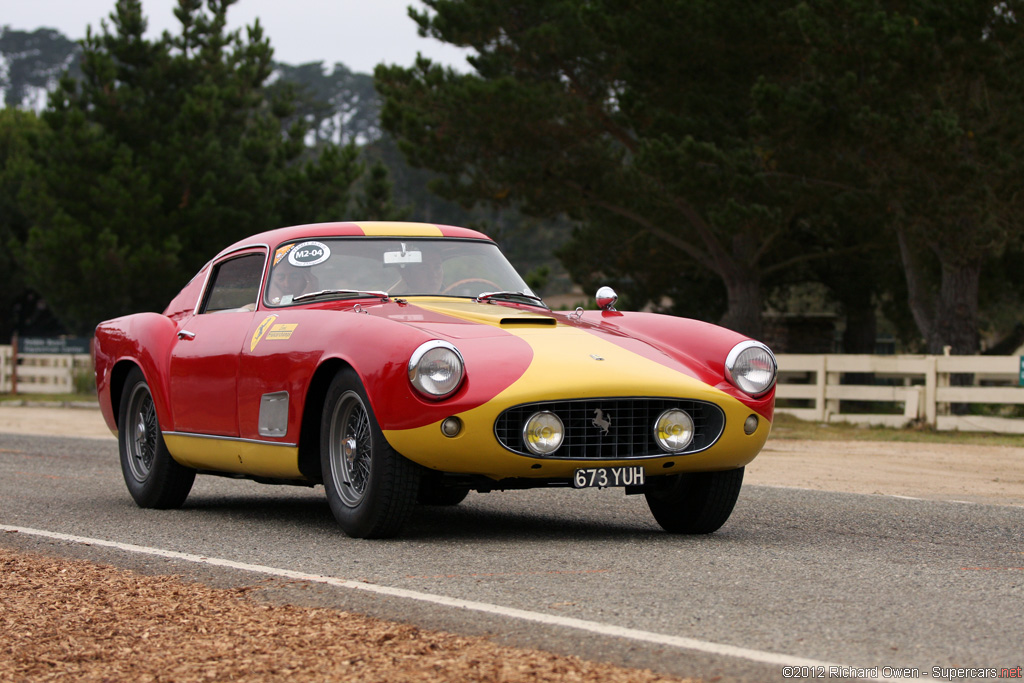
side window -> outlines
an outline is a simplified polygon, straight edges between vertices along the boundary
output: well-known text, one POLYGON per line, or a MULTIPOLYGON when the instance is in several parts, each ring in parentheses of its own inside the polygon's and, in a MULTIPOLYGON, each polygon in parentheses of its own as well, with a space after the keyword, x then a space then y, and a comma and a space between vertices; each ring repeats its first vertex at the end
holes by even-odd
POLYGON ((220 311, 243 310, 254 310, 259 295, 259 291, 265 260, 264 253, 251 253, 228 260, 216 265, 202 310, 203 313, 212 313, 220 311))

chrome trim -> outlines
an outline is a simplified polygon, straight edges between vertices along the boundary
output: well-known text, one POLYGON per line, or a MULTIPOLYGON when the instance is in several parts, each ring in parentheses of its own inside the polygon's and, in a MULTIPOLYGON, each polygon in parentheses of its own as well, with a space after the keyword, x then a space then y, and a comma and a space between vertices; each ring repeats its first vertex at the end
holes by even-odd
MULTIPOLYGON (((716 445, 725 433, 727 422, 725 411, 718 405, 709 400, 664 396, 608 396, 580 398, 558 399, 523 403, 507 408, 499 413, 493 424, 493 433, 496 440, 503 448, 514 454, 531 458, 585 462, 593 462, 613 460, 623 460, 636 461, 679 456, 687 456, 706 451, 716 445), (579 434, 570 426, 566 427, 562 445, 554 455, 541 456, 534 453, 526 447, 522 450, 518 450, 509 444, 499 429, 500 423, 510 411, 521 410, 532 412, 545 411, 556 413, 565 426, 566 422, 556 411, 558 404, 578 404, 598 401, 605 402, 643 402, 664 401, 699 404, 713 410, 721 421, 716 431, 708 431, 701 433, 707 444, 699 448, 674 452, 662 451, 645 455, 619 455, 602 458, 590 456, 565 456, 564 451, 577 447, 572 443, 565 443, 572 437, 579 434)), ((689 414, 692 420, 695 416, 688 410, 680 408, 689 414)), ((523 425, 528 418, 523 418, 523 425)), ((652 420, 651 425, 656 423, 652 420)))
POLYGON ((208 267, 204 283, 193 310, 192 316, 201 314, 199 310, 205 299, 214 267, 226 260, 226 257, 246 250, 261 248, 267 250, 263 253, 265 258, 263 272, 261 278, 256 308, 258 309, 263 298, 264 291, 268 275, 268 265, 270 261, 269 256, 270 248, 268 244, 260 243, 241 246, 237 248, 226 250, 220 253, 208 262, 208 267))
POLYGON ((600 309, 613 312, 617 310, 613 306, 617 302, 618 296, 614 289, 608 286, 603 286, 598 289, 595 296, 595 301, 600 309))
POLYGON ((234 437, 227 437, 223 436, 198 433, 172 431, 162 432, 165 435, 206 439, 215 440, 220 440, 261 445, 286 447, 293 448, 298 447, 298 443, 275 442, 262 440, 234 437))
POLYGON ((177 338, 180 340, 193 340, 197 335, 193 332, 182 329, 177 334, 177 338))
POLYGON ((566 431, 564 423, 558 415, 553 412, 545 410, 542 410, 535 413, 525 420, 521 431, 524 444, 529 451, 534 455, 540 457, 549 457, 560 449, 565 440, 566 431), (535 449, 528 438, 528 429, 531 421, 541 415, 548 415, 554 418, 556 422, 560 425, 561 438, 557 447, 551 451, 546 453, 535 449))
POLYGON ((258 422, 258 432, 261 436, 274 437, 282 437, 286 436, 288 429, 289 391, 278 391, 261 395, 258 422))
POLYGON ((413 352, 408 364, 408 377, 410 382, 419 395, 429 398, 438 400, 446 398, 457 392, 465 380, 466 372, 464 359, 458 349, 451 343, 440 340, 432 340, 422 344, 413 352), (445 348, 451 351, 458 357, 460 365, 460 377, 458 382, 452 390, 444 394, 436 395, 425 392, 417 385, 415 380, 418 375, 418 365, 424 355, 433 348, 445 348))
POLYGON ((696 436, 696 428, 693 418, 687 411, 677 408, 669 408, 661 413, 655 420, 653 425, 654 439, 657 444, 667 453, 671 455, 678 454, 685 452, 696 436), (658 425, 665 416, 671 412, 679 412, 686 416, 689 421, 690 425, 689 429, 690 433, 690 437, 684 445, 677 449, 668 449, 658 435, 658 425))
POLYGON ((770 391, 775 384, 778 376, 778 363, 772 351, 763 343, 752 340, 749 340, 736 344, 730 351, 725 361, 725 374, 730 383, 744 393, 746 393, 735 380, 733 376, 733 369, 741 353, 751 348, 757 348, 766 351, 773 364, 773 369, 772 380, 765 389, 757 393, 748 395, 755 398, 762 396, 770 391))

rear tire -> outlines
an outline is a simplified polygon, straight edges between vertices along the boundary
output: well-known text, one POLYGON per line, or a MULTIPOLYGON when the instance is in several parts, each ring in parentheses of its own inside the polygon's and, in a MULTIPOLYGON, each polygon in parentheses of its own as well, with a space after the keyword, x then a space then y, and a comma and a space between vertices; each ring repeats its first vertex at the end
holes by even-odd
POLYGON ((649 507, 657 522, 666 532, 680 534, 707 534, 718 530, 730 517, 741 489, 744 472, 743 467, 729 471, 688 473, 659 478, 651 484, 645 495, 649 507))
POLYGON ((136 367, 128 374, 119 408, 118 437, 121 467, 124 479, 131 496, 141 508, 172 509, 181 507, 191 490, 196 474, 195 470, 183 466, 173 460, 165 444, 158 421, 151 392, 141 370, 136 367))
POLYGON ((355 538, 385 538, 397 535, 413 511, 419 487, 419 467, 394 451, 383 436, 359 377, 351 368, 338 373, 327 392, 321 426, 321 459, 322 475, 330 508, 338 523, 346 534, 355 538))

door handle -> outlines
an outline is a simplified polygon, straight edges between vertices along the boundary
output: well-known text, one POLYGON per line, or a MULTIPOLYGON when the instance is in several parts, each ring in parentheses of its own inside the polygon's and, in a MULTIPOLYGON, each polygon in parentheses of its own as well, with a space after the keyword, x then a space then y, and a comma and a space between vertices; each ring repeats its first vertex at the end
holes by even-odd
POLYGON ((187 330, 182 330, 177 333, 178 340, 191 340, 195 338, 195 333, 187 330))

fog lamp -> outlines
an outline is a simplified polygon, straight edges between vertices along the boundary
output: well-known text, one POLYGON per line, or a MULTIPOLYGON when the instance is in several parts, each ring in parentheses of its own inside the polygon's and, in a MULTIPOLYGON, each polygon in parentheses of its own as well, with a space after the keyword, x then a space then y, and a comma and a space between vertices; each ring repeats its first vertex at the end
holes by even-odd
POLYGON ((744 431, 746 435, 752 435, 756 430, 758 426, 759 421, 757 415, 752 414, 744 421, 744 431))
POLYGON ((564 435, 564 427, 562 421, 553 412, 543 411, 534 414, 527 421, 523 430, 523 439, 528 450, 537 455, 547 455, 556 451, 561 445, 564 435))
POLYGON ((663 450, 670 452, 676 452, 684 450, 692 442, 694 434, 694 424, 692 418, 685 411, 677 409, 669 409, 660 414, 655 424, 654 433, 656 441, 663 450))
POLYGON ((457 417, 453 416, 445 419, 441 424, 441 430, 444 435, 448 437, 455 437, 461 432, 462 426, 462 421, 457 417))

